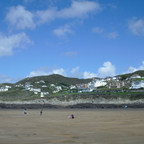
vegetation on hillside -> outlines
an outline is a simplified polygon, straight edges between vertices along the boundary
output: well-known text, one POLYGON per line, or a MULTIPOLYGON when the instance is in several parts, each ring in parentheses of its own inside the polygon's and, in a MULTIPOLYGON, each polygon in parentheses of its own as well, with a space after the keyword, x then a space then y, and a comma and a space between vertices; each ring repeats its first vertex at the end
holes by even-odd
MULTIPOLYGON (((33 93, 33 92, 26 90, 22 87, 17 87, 15 86, 19 84, 24 85, 27 83, 34 86, 34 88, 40 88, 42 92, 49 92, 49 95, 45 96, 45 98, 56 97, 61 97, 64 99, 66 95, 68 97, 66 98, 75 97, 81 97, 85 96, 85 98, 91 94, 96 96, 98 95, 104 98, 109 98, 107 99, 116 98, 128 98, 132 100, 137 99, 143 98, 144 100, 144 93, 139 91, 135 92, 130 92, 127 87, 124 87, 120 89, 114 88, 116 89, 110 89, 106 87, 100 87, 95 91, 91 93, 77 93, 77 90, 75 89, 71 90, 71 91, 68 89, 70 85, 82 84, 83 83, 88 83, 92 81, 92 79, 82 79, 65 77, 57 74, 53 74, 53 75, 44 76, 40 76, 28 78, 21 80, 14 84, 8 83, 6 83, 0 84, 0 88, 1 86, 8 85, 12 87, 8 90, 10 91, 0 92, 0 100, 5 101, 9 101, 20 100, 24 101, 25 100, 33 100, 39 98, 40 98, 40 93, 36 94, 33 93), (53 84, 57 86, 60 86, 64 89, 59 92, 55 94, 52 93, 55 89, 56 88, 50 85, 53 84), (41 80, 45 82, 44 83, 40 83, 41 80), (47 87, 42 87, 44 85, 47 87), (40 82, 39 84, 36 82, 40 82)), ((121 75, 121 81, 125 81, 128 78, 134 74, 138 74, 142 77, 144 77, 144 71, 136 71, 138 72, 133 72, 135 73, 121 75)), ((136 79, 139 80, 143 80, 143 78, 139 78, 141 79, 136 79)))
POLYGON ((34 85, 35 83, 42 80, 45 81, 45 84, 54 84, 67 86, 79 84, 83 83, 87 83, 91 81, 91 79, 83 79, 73 78, 65 77, 61 75, 55 74, 52 75, 44 76, 31 77, 30 79, 29 77, 17 82, 16 84, 26 84, 24 83, 29 82, 34 85))

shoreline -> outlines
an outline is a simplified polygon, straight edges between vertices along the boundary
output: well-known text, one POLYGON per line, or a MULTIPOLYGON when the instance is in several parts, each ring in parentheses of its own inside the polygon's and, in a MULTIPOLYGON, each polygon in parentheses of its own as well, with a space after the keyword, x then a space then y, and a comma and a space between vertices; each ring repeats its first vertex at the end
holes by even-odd
POLYGON ((83 103, 72 105, 66 105, 68 106, 61 105, 45 104, 12 104, 0 103, 0 109, 42 109, 46 108, 47 109, 114 109, 129 108, 144 108, 144 103, 126 104, 99 104, 87 103, 83 103))

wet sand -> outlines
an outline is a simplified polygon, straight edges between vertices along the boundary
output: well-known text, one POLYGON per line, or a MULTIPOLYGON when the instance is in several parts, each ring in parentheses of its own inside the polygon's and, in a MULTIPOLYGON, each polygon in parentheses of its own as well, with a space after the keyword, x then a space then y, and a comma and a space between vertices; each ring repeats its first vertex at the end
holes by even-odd
POLYGON ((8 110, 0 109, 0 144, 71 144, 75 143, 80 144, 144 144, 144 109, 89 109, 84 110, 76 109, 64 110, 44 109, 41 117, 38 110, 27 110, 28 114, 27 116, 23 116, 23 110, 8 110), (74 114, 75 119, 68 119, 69 114, 74 114))

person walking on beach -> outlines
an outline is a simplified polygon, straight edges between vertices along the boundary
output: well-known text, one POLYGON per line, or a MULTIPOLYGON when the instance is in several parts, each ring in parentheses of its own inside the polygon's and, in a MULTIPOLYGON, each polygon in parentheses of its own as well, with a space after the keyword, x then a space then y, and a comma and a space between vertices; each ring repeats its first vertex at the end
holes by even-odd
POLYGON ((24 110, 24 115, 27 115, 28 114, 25 108, 24 110))
POLYGON ((40 115, 42 115, 42 111, 44 110, 40 110, 40 115))
POLYGON ((73 114, 71 115, 72 119, 74 119, 74 115, 73 114))

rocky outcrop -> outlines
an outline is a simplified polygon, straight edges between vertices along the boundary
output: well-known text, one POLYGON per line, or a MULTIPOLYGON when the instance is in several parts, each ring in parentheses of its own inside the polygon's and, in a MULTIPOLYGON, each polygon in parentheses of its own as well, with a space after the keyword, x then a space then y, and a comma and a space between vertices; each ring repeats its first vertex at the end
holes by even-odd
POLYGON ((84 100, 82 99, 78 99, 74 101, 73 100, 67 101, 60 101, 56 99, 52 99, 49 101, 48 101, 45 99, 38 99, 34 101, 23 101, 5 102, 0 101, 0 108, 7 108, 22 109, 27 108, 25 109, 40 108, 125 108, 123 107, 128 106, 130 108, 144 108, 144 101, 142 100, 133 101, 120 99, 111 100, 103 99, 98 99, 92 100, 94 99, 88 99, 84 100))
POLYGON ((53 96, 49 96, 45 98, 42 98, 29 101, 0 101, 0 108, 30 108, 28 109, 35 108, 122 108, 125 106, 131 107, 135 107, 139 108, 140 107, 144 107, 144 97, 141 93, 141 95, 127 95, 121 96, 113 95, 102 93, 96 93, 92 94, 92 93, 90 94, 81 94, 65 95, 53 96))
POLYGON ((84 104, 82 103, 73 105, 69 105, 65 106, 59 105, 43 104, 44 105, 38 104, 8 104, 0 103, 0 109, 108 109, 113 108, 111 109, 120 108, 144 108, 144 104, 100 104, 84 103, 84 104))

